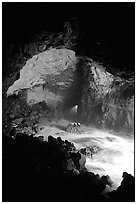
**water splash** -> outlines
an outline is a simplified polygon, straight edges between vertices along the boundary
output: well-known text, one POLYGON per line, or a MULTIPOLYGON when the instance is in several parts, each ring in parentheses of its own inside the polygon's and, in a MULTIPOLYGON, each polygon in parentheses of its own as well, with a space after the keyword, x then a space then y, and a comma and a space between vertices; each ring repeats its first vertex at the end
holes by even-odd
POLYGON ((112 189, 116 189, 120 184, 122 180, 122 175, 125 171, 133 175, 134 177, 134 143, 133 139, 122 138, 119 136, 114 135, 106 132, 100 131, 96 130, 98 131, 95 131, 91 138, 91 144, 93 140, 98 142, 96 143, 103 149, 91 158, 87 158, 86 166, 88 170, 99 174, 100 176, 104 174, 105 175, 109 175, 113 181, 113 185, 112 189))
MULTIPOLYGON (((47 127, 49 133, 51 134, 55 137, 61 136, 63 140, 67 139, 71 142, 73 142, 76 148, 79 149, 86 147, 90 147, 94 145, 99 146, 102 150, 95 154, 90 158, 87 157, 86 162, 86 168, 90 171, 100 175, 100 176, 104 175, 108 175, 112 178, 113 184, 111 188, 107 186, 107 191, 110 191, 116 189, 120 184, 122 180, 122 176, 123 172, 125 172, 129 173, 134 176, 134 139, 129 137, 125 137, 117 135, 101 130, 93 128, 86 127, 83 132, 82 134, 71 133, 67 133, 64 129, 64 131, 60 130, 57 128, 53 127, 52 128, 47 127)), ((61 123, 62 125, 66 125, 66 121, 62 121, 61 123)), ((47 130, 44 131, 46 132, 42 132, 43 135, 47 134, 47 136, 50 135, 46 133, 47 130)))

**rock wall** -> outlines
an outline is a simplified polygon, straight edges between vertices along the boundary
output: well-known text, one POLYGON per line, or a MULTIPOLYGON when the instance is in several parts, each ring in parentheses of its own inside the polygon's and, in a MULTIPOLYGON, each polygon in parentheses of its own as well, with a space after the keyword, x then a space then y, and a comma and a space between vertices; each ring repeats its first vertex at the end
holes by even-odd
MULTIPOLYGON (((32 109, 37 104, 45 104, 44 113, 51 112, 45 117, 50 119, 54 118, 58 120, 64 117, 64 113, 76 105, 78 105, 78 117, 81 122, 98 127, 125 133, 133 135, 134 131, 134 81, 123 78, 110 73, 103 66, 89 58, 76 56, 74 51, 67 49, 57 49, 53 48, 33 56, 32 58, 27 61, 20 71, 19 79, 15 81, 16 77, 12 76, 13 84, 7 89, 7 96, 4 103, 8 103, 10 115, 12 115, 13 110, 20 109, 20 114, 17 116, 22 115, 23 110, 21 107, 28 107, 28 109, 32 109), (16 106, 13 102, 14 98, 18 98, 18 105, 23 99, 23 105, 16 106), (6 100, 11 101, 12 105, 12 110, 10 104, 6 100)), ((4 112, 7 112, 7 108, 4 104, 4 112)), ((41 117, 42 108, 41 108, 40 117, 41 117)))
POLYGON ((83 69, 84 81, 82 91, 81 103, 79 109, 79 114, 81 120, 88 124, 94 125, 101 128, 105 128, 114 130, 120 132, 125 132, 129 134, 133 134, 134 130, 134 82, 132 79, 131 81, 117 76, 112 75, 111 73, 107 72, 105 68, 97 63, 93 62, 89 62, 88 60, 84 60, 83 69))

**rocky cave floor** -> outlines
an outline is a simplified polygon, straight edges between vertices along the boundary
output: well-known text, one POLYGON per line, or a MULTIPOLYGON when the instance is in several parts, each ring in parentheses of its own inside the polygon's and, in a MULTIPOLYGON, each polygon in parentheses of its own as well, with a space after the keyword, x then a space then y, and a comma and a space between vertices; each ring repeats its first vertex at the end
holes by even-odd
POLYGON ((64 119, 57 121, 53 121, 47 125, 42 125, 37 133, 35 134, 28 135, 24 133, 18 133, 11 136, 13 137, 6 137, 3 134, 3 201, 49 201, 100 201, 134 201, 135 188, 134 173, 134 165, 133 138, 127 138, 113 134, 109 132, 100 130, 95 128, 82 125, 76 130, 69 132, 66 131, 67 125, 71 122, 64 119))

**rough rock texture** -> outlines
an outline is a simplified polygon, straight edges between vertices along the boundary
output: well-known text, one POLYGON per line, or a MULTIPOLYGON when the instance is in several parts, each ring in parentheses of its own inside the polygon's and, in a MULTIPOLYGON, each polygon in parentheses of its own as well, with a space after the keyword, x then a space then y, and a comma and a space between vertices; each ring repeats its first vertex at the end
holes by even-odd
POLYGON ((21 69, 20 74, 20 78, 16 81, 15 81, 13 85, 8 88, 7 93, 7 97, 14 94, 18 94, 19 91, 26 90, 27 94, 26 99, 28 105, 39 103, 44 101, 51 110, 53 115, 56 111, 60 111, 62 101, 63 103, 67 98, 72 96, 71 92, 75 93, 78 88, 79 84, 79 80, 76 74, 77 70, 76 69, 78 61, 73 51, 65 49, 51 49, 51 50, 44 52, 34 56, 26 62, 25 66, 21 69))
POLYGON ((97 153, 102 150, 99 146, 93 145, 91 146, 93 147, 88 147, 80 149, 80 152, 84 155, 91 158, 92 156, 93 155, 97 153))
POLYGON ((54 118, 58 119, 62 117, 64 107, 71 106, 71 103, 77 103, 80 93, 79 90, 80 82, 79 78, 79 74, 77 70, 78 58, 76 58, 75 54, 72 50, 64 49, 51 49, 49 50, 34 56, 26 62, 25 66, 20 70, 20 76, 18 80, 15 80, 14 74, 8 81, 13 81, 11 86, 7 89, 7 97, 3 97, 3 118, 7 119, 9 117, 13 119, 22 117, 23 111, 26 116, 30 121, 32 120, 32 114, 29 113, 35 110, 36 103, 39 106, 39 111, 37 108, 37 113, 33 115, 34 115, 33 119, 36 119, 36 124, 41 116, 48 120, 54 118), (29 109, 30 112, 26 111, 26 113, 24 109, 29 109), (42 108, 40 107, 42 103, 42 108))
MULTIPOLYGON (((76 71, 75 63, 76 65, 76 59, 75 54, 73 51, 65 49, 52 49, 44 52, 34 56, 29 60, 26 62, 25 66, 21 69, 20 73, 20 77, 19 80, 15 81, 13 85, 8 89, 7 94, 8 96, 23 89, 31 88, 37 85, 41 85, 45 83, 49 83, 52 77, 52 76, 56 76, 60 75, 62 71, 66 71, 67 69, 71 67, 72 71, 76 71)), ((56 81, 57 84, 55 84, 60 86, 69 83, 69 81, 66 81, 63 83, 63 81, 56 81)))
POLYGON ((19 72, 25 64, 27 60, 40 53, 50 49, 53 48, 64 48, 74 50, 74 48, 77 44, 77 37, 79 29, 79 24, 78 24, 76 19, 72 17, 69 21, 65 21, 64 24, 64 29, 59 32, 52 32, 43 30, 40 34, 36 33, 29 36, 30 35, 25 36, 27 37, 26 41, 22 43, 17 41, 13 43, 8 43, 3 42, 3 70, 2 68, 3 79, 4 81, 6 79, 8 74, 8 82, 7 86, 4 82, 4 89, 6 89, 13 84, 12 82, 16 80, 17 80, 19 72), (17 78, 13 79, 13 73, 15 77, 17 78), (9 76, 11 80, 9 82, 9 76))
POLYGON ((66 129, 67 132, 74 133, 79 133, 80 125, 80 123, 74 123, 76 122, 68 124, 67 128, 66 129))
POLYGON ((111 73, 107 72, 105 68, 97 63, 86 60, 83 67, 84 80, 83 84, 81 102, 78 109, 80 116, 81 120, 86 122, 87 124, 96 125, 97 127, 101 127, 114 130, 128 133, 133 135, 134 127, 134 80, 127 80, 123 78, 116 76, 112 75, 111 73))
MULTIPOLYGON (((102 128, 113 130, 119 132, 123 132, 130 135, 134 135, 134 80, 127 79, 111 74, 101 65, 86 57, 76 57, 75 52, 68 49, 57 49, 53 48, 33 56, 32 58, 27 61, 24 67, 20 71, 19 79, 16 81, 16 72, 9 80, 9 84, 13 84, 7 89, 7 97, 4 98, 4 115, 6 111, 8 113, 7 106, 11 115, 16 115, 11 112, 18 112, 18 115, 24 108, 31 109, 37 104, 43 103, 44 113, 42 111, 38 111, 37 117, 45 116, 50 121, 53 117, 57 120, 63 117, 65 112, 78 105, 77 111, 79 120, 87 124, 102 128), (23 100, 24 106, 19 103, 23 100), (18 105, 16 103, 12 100, 16 100, 18 105), (11 107, 10 100, 12 104, 12 110, 11 107)), ((29 115, 28 111, 25 115, 29 115)), ((37 123, 38 117, 35 123, 37 123)))

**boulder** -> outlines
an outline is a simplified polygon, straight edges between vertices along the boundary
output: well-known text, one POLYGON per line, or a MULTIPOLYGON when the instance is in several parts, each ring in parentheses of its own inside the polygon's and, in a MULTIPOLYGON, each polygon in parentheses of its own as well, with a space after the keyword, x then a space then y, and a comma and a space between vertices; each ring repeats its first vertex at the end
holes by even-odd
POLYGON ((108 193, 108 201, 119 202, 117 201, 122 202, 134 202, 135 200, 135 179, 132 175, 127 173, 128 172, 124 172, 122 178, 123 176, 123 179, 120 186, 118 187, 116 191, 111 191, 113 192, 108 193))
POLYGON ((81 170, 85 169, 86 159, 86 157, 82 154, 80 153, 79 166, 79 171, 83 171, 81 170))
POLYGON ((79 152, 88 157, 92 157, 92 155, 90 147, 85 147, 87 148, 83 148, 79 150, 79 152))
POLYGON ((86 158, 84 155, 79 152, 72 152, 71 155, 71 157, 75 165, 77 170, 80 171, 81 171, 85 168, 86 158))
POLYGON ((80 124, 81 123, 73 122, 69 124, 68 125, 66 129, 66 131, 71 133, 75 133, 79 132, 80 124))
POLYGON ((56 147, 60 145, 60 143, 57 139, 50 135, 49 137, 48 135, 48 144, 53 147, 56 147))
MULTIPOLYGON (((73 51, 65 49, 51 49, 49 50, 34 56, 26 62, 25 66, 20 70, 20 78, 16 81, 15 81, 13 85, 8 88, 7 93, 8 96, 18 92, 23 89, 30 89, 37 85, 42 85, 51 81, 53 76, 57 77, 56 82, 58 85, 63 83, 64 86, 66 82, 63 79, 57 80, 59 78, 56 76, 60 75, 63 71, 66 71, 71 68, 74 72, 76 68, 75 66, 76 64, 76 59, 75 54, 73 51)), ((69 82, 69 79, 66 81, 69 82)))
POLYGON ((97 153, 102 150, 99 146, 95 145, 91 146, 93 147, 86 147, 79 150, 79 152, 86 156, 91 158, 92 156, 93 155, 97 153))
POLYGON ((38 139, 41 143, 42 142, 44 141, 44 136, 39 136, 38 139))
MULTIPOLYGON (((71 50, 67 49, 57 49, 53 48, 55 49, 50 49, 44 52, 34 55, 31 59, 27 60, 25 64, 20 71, 19 79, 15 80, 14 76, 13 79, 12 86, 8 87, 7 93, 7 97, 4 95, 3 103, 3 107, 4 117, 12 116, 13 119, 19 117, 27 117, 29 116, 31 120, 40 120, 40 118, 43 110, 46 114, 42 116, 51 121, 51 118, 60 119, 63 115, 63 108, 66 101, 68 101, 68 98, 72 98, 75 93, 79 93, 78 89, 79 85, 79 80, 77 74, 77 66, 79 59, 75 56, 75 52, 71 50), (38 104, 40 109, 33 111, 33 107, 38 104), (37 114, 33 113, 37 110, 37 114)), ((7 81, 12 80, 12 79, 7 79, 7 81)), ((12 73, 13 75, 16 73, 12 73)))
POLYGON ((106 184, 107 185, 112 186, 113 182, 109 176, 108 175, 106 176, 103 175, 101 178, 103 182, 104 181, 106 184))
POLYGON ((62 164, 63 169, 69 171, 75 171, 76 168, 74 163, 72 159, 67 159, 63 161, 62 164))
POLYGON ((23 122, 23 118, 19 118, 12 121, 12 122, 16 124, 19 124, 23 122))

